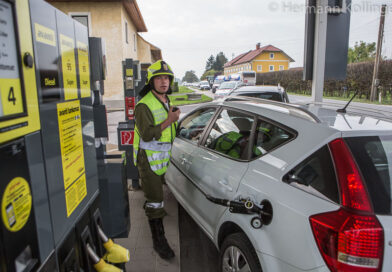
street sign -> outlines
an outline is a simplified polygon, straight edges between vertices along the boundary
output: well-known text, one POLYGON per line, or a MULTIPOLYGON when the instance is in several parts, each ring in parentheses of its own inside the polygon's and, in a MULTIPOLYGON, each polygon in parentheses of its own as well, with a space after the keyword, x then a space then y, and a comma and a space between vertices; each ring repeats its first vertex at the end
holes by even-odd
POLYGON ((126 131, 124 130, 119 132, 122 134, 120 135, 121 139, 121 145, 133 145, 134 135, 134 131, 126 131))

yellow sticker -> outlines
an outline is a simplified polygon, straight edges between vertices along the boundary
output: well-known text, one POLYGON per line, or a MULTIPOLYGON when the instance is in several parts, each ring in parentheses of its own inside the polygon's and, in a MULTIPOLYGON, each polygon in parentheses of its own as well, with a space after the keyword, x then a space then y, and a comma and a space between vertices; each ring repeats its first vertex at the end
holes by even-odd
POLYGON ((36 40, 39 42, 47 44, 47 45, 56 46, 56 38, 55 31, 51 29, 41 25, 37 23, 35 23, 35 30, 36 40))
POLYGON ((66 190, 65 194, 67 217, 69 217, 72 213, 78 206, 85 197, 87 194, 86 181, 85 174, 83 174, 79 179, 66 190))
POLYGON ((126 76, 128 77, 132 77, 133 75, 133 69, 126 69, 126 76))
POLYGON ((32 198, 29 185, 25 179, 21 177, 15 177, 8 184, 5 190, 2 198, 1 207, 2 219, 5 226, 8 230, 12 232, 16 232, 23 228, 29 218, 31 212, 32 202, 32 198))
POLYGON ((1 115, 5 116, 14 114, 23 113, 23 104, 21 87, 21 83, 19 78, 8 79, 6 78, 0 78, 0 87, 1 97, 0 101, 2 104, 2 113, 1 115))
POLYGON ((80 88, 81 92, 81 96, 82 98, 91 96, 90 83, 89 62, 87 45, 81 42, 77 41, 78 54, 79 68, 80 88))
POLYGON ((75 56, 74 49, 74 40, 60 33, 60 47, 62 67, 63 80, 64 94, 65 100, 77 99, 78 97, 77 89, 76 74, 75 56))
POLYGON ((79 100, 62 103, 57 104, 58 123, 61 153, 62 157, 62 163, 64 183, 64 188, 66 189, 80 177, 85 171, 82 131, 81 121, 80 102, 79 100))

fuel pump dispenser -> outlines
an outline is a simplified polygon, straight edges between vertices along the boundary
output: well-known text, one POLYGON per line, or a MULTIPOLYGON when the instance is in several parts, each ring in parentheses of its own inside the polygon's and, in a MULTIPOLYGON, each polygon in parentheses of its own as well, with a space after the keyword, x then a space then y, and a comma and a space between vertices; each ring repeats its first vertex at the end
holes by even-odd
POLYGON ((119 122, 117 131, 118 133, 118 149, 124 151, 126 155, 126 164, 127 178, 132 180, 132 189, 139 189, 139 176, 138 171, 133 162, 133 145, 135 121, 134 116, 134 112, 137 102, 137 97, 144 84, 147 73, 141 70, 141 67, 146 67, 146 65, 141 64, 137 61, 130 59, 126 59, 123 63, 124 94, 125 106, 125 122, 119 122))
POLYGON ((106 145, 108 138, 107 112, 106 107, 103 103, 102 96, 104 93, 104 81, 106 77, 106 68, 105 43, 102 38, 90 37, 89 40, 91 58, 91 79, 93 87, 93 106, 95 130, 95 143, 98 167, 99 184, 100 194, 100 208, 103 228, 110 237, 115 238, 127 238, 130 230, 130 220, 129 203, 127 185, 127 179, 125 161, 125 153, 113 155, 107 154, 106 149, 106 145))
POLYGON ((0 272, 26 271, 122 271, 116 267, 108 263, 104 259, 113 262, 124 262, 129 260, 129 252, 106 237, 100 210, 98 173, 95 144, 94 121, 90 82, 89 45, 87 28, 42 0, 17 1, 11 0, 0 0, 0 53, 0 172, 2 176, 0 182, 1 219, 0 224, 0 272))

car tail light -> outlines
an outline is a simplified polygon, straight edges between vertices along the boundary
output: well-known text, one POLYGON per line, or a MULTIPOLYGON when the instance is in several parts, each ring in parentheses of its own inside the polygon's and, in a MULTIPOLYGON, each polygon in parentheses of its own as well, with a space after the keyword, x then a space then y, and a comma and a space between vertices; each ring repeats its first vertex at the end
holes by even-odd
POLYGON ((362 179, 358 169, 354 160, 348 148, 343 139, 337 139, 329 143, 336 169, 341 192, 341 197, 342 205, 345 207, 366 212, 373 212, 365 185, 362 179))
POLYGON ((314 215, 310 217, 310 221, 314 236, 321 254, 330 270, 335 271, 370 272, 381 271, 383 258, 384 240, 384 235, 383 228, 374 214, 365 186, 355 162, 348 148, 342 139, 338 139, 331 142, 329 145, 335 164, 340 187, 341 197, 343 207, 336 211, 314 215))
POLYGON ((343 209, 337 211, 315 215, 310 217, 311 226, 319 249, 327 265, 331 271, 344 271, 360 272, 381 271, 384 242, 383 236, 383 230, 375 215, 361 215, 350 212, 343 209))

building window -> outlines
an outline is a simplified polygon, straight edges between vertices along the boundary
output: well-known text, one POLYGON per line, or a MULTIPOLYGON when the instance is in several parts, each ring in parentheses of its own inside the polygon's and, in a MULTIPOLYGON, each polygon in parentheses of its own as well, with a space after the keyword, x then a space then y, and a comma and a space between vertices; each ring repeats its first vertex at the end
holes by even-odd
POLYGON ((262 71, 262 65, 257 65, 257 71, 262 71))
POLYGON ((270 59, 274 59, 274 53, 270 53, 270 59))
POLYGON ((91 20, 90 13, 88 12, 72 12, 68 13, 68 15, 75 20, 87 27, 88 33, 89 37, 91 33, 92 33, 91 28, 91 20))
POLYGON ((274 71, 274 65, 270 65, 269 67, 269 71, 274 71))
POLYGON ((279 69, 280 71, 284 70, 284 66, 283 65, 279 65, 279 69))
POLYGON ((134 48, 135 53, 137 50, 137 42, 136 33, 133 34, 134 48))
POLYGON ((127 45, 128 43, 128 24, 126 20, 125 22, 125 38, 127 45))

